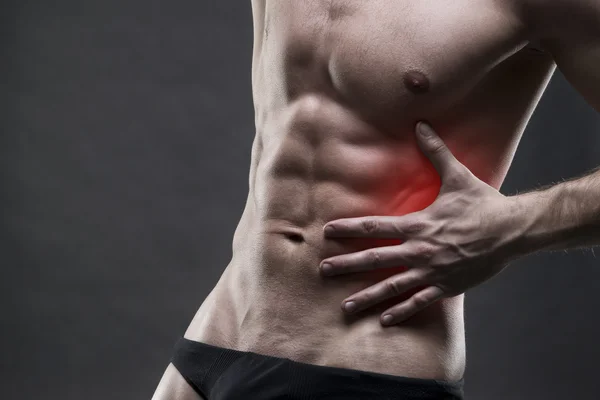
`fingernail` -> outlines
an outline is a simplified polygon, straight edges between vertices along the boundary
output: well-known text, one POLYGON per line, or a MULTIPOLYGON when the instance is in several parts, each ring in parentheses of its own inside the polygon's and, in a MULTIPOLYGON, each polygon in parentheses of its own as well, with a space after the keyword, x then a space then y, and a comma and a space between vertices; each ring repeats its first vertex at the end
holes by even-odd
POLYGON ((387 325, 391 323, 393 319, 392 315, 386 314, 388 315, 384 315, 382 319, 383 324, 387 325))
POLYGON ((419 125, 419 133, 424 137, 430 137, 431 135, 431 129, 428 124, 424 122, 420 122, 419 125))
POLYGON ((355 302, 353 301, 349 301, 345 303, 344 307, 345 311, 350 313, 354 312, 357 308, 357 306, 355 302))
POLYGON ((332 272, 332 268, 331 264, 327 263, 323 263, 321 266, 321 270, 324 275, 330 275, 332 272))
POLYGON ((327 236, 327 234, 332 234, 334 231, 335 230, 333 226, 332 225, 328 225, 324 227, 324 232, 327 236))

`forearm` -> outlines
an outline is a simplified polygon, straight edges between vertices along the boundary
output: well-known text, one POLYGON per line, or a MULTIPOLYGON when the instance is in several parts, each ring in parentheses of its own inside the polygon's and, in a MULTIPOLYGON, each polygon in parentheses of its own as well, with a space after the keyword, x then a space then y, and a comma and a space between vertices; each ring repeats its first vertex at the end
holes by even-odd
POLYGON ((524 255, 542 250, 555 250, 600 245, 600 170, 597 169, 586 176, 568 181, 543 189, 512 196, 513 200, 518 204, 520 225, 515 228, 519 231, 512 252, 519 255, 524 255))

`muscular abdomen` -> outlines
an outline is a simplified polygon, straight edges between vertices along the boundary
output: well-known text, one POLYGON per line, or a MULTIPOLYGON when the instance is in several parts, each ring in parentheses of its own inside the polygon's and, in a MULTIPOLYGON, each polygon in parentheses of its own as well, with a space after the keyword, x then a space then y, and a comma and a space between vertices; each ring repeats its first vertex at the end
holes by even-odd
POLYGON ((267 129, 273 132, 273 137, 265 140, 254 183, 254 201, 262 220, 285 220, 299 227, 304 227, 338 218, 376 213, 383 215, 395 215, 415 209, 429 199, 423 199, 424 194, 431 199, 435 194, 439 180, 434 170, 417 148, 414 137, 402 132, 395 136, 381 132, 363 121, 351 111, 320 93, 310 93, 300 96, 289 105, 267 129), (416 194, 421 198, 417 205, 413 198, 416 194))
POLYGON ((401 215, 423 209, 434 201, 440 188, 440 177, 415 143, 414 128, 417 121, 428 120, 460 161, 481 179, 498 188, 505 176, 523 129, 552 71, 551 60, 518 52, 523 40, 513 22, 495 7, 496 1, 477 8, 465 0, 445 4, 443 13, 438 2, 312 1, 279 0, 253 3, 264 12, 264 20, 255 22, 256 31, 253 78, 257 133, 253 149, 248 202, 235 236, 233 259, 188 332, 190 338, 321 365, 332 365, 407 376, 453 380, 461 377, 464 364, 464 338, 461 296, 440 302, 401 325, 383 328, 378 317, 391 304, 381 305, 348 318, 339 308, 342 300, 403 268, 323 279, 317 271, 322 258, 400 242, 394 241, 323 239, 322 225, 334 219, 370 215, 401 215))
POLYGON ((323 224, 334 219, 370 215, 401 215, 422 209, 433 202, 439 191, 440 179, 428 160, 418 149, 411 130, 383 131, 361 118, 360 114, 320 92, 311 92, 300 95, 283 107, 261 128, 262 146, 255 154, 256 161, 247 208, 245 227, 237 232, 234 259, 231 266, 231 283, 241 295, 237 308, 239 334, 235 347, 266 354, 279 355, 309 363, 350 367, 405 375, 458 378, 461 373, 448 374, 451 369, 460 370, 460 357, 448 357, 442 366, 432 354, 450 348, 460 348, 462 312, 460 299, 451 300, 432 308, 403 326, 383 329, 377 317, 392 303, 383 304, 349 318, 340 311, 341 300, 403 269, 402 265, 389 269, 326 279, 318 273, 318 264, 326 257, 359 251, 371 247, 401 243, 391 240, 324 239, 323 224), (393 357, 390 351, 413 355, 411 360, 393 357), (387 351, 390 358, 380 356, 387 351), (237 286, 234 282, 247 282, 237 286))

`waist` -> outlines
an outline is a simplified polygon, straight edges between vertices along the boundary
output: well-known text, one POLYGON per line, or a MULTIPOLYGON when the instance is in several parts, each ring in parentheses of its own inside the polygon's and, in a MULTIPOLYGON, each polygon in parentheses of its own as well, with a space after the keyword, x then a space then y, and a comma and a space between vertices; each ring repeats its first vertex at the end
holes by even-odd
POLYGON ((334 243, 324 238, 321 224, 306 225, 302 229, 283 221, 256 221, 246 224, 233 257, 222 278, 207 300, 203 312, 206 331, 198 330, 187 337, 245 351, 251 351, 319 365, 331 365, 413 377, 453 380, 459 379, 462 375, 464 364, 463 296, 443 300, 403 323, 392 327, 383 327, 379 321, 381 314, 390 304, 374 307, 351 316, 344 314, 339 306, 345 298, 399 271, 397 270, 375 271, 331 278, 323 278, 317 269, 323 256, 345 253, 382 244, 356 240, 352 243, 334 243), (221 321, 210 329, 207 321, 221 321), (289 235, 301 235, 300 240, 289 235), (230 315, 224 318, 224 309, 230 315))
POLYGON ((359 287, 367 287, 367 280, 353 282, 349 281, 314 283, 319 281, 318 273, 299 272, 304 265, 300 263, 279 264, 279 275, 274 275, 275 266, 257 263, 258 258, 244 260, 234 257, 216 286, 201 306, 185 336, 190 339, 228 348, 285 358, 304 363, 353 369, 416 378, 456 381, 463 376, 465 364, 465 351, 463 313, 463 296, 445 299, 401 324, 385 328, 379 322, 382 309, 374 308, 354 316, 345 315, 340 308, 340 301, 359 287), (286 281, 283 276, 291 277, 286 281))

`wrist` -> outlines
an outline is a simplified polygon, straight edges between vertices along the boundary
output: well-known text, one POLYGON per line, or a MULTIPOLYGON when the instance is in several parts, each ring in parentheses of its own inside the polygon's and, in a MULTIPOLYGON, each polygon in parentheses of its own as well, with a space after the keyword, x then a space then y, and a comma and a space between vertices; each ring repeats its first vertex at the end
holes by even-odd
POLYGON ((548 194, 543 192, 531 192, 520 195, 510 196, 506 197, 509 202, 512 215, 512 223, 513 229, 508 246, 509 250, 509 258, 514 259, 531 254, 552 246, 551 237, 551 233, 540 229, 543 225, 542 217, 547 204, 550 200, 548 194))

